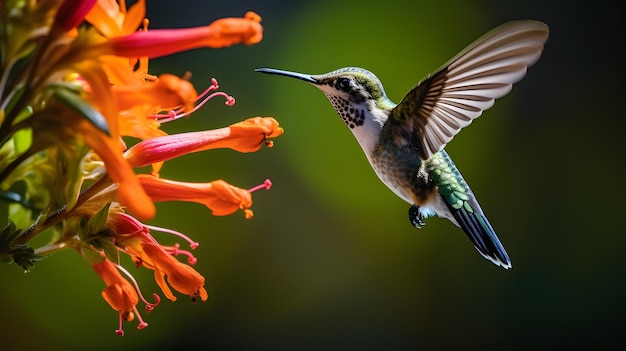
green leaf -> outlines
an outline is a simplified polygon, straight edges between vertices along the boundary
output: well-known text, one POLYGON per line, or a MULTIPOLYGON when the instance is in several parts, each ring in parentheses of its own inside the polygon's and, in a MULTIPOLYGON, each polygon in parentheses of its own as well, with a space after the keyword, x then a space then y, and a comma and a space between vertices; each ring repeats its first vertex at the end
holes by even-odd
MULTIPOLYGON (((107 259, 115 263, 119 263, 120 258, 119 255, 119 251, 115 245, 110 238, 106 238, 98 240, 97 241, 97 246, 101 246, 100 247, 103 251, 107 259)), ((94 241, 94 246, 96 246, 95 242, 94 241)))
POLYGON ((34 251, 30 246, 21 244, 15 245, 13 243, 19 236, 22 231, 16 228, 15 224, 11 220, 8 225, 5 227, 0 235, 0 262, 8 263, 12 263, 14 262, 26 271, 27 271, 33 266, 35 262, 41 260, 42 258, 34 253, 34 251))
POLYGON ((91 265, 93 265, 101 262, 105 259, 101 256, 101 252, 88 245, 84 244, 82 245, 81 246, 81 252, 86 261, 91 265))
POLYGON ((27 182, 21 180, 14 183, 9 190, 0 189, 0 202, 11 203, 17 203, 21 205, 25 208, 31 210, 35 210, 34 206, 28 200, 25 195, 27 191, 27 182))
POLYGON ((108 203, 87 221, 87 229, 89 233, 98 232, 105 228, 109 213, 110 203, 108 203))
POLYGON ((12 247, 13 261, 17 264, 23 269, 27 272, 35 263, 43 258, 35 254, 33 249, 29 246, 25 245, 17 245, 12 247))
POLYGON ((12 203, 21 203, 22 201, 22 197, 20 194, 13 192, 2 190, 0 190, 0 201, 2 201, 12 203))
POLYGON ((9 221, 9 222, 3 230, 0 236, 0 252, 7 252, 13 242, 19 235, 22 231, 17 229, 13 221, 9 221))
POLYGON ((29 149, 32 144, 32 131, 29 127, 25 129, 21 129, 16 132, 13 137, 15 148, 15 154, 21 154, 25 152, 29 149))
POLYGON ((110 136, 110 131, 106 120, 102 114, 90 104, 86 101, 76 92, 68 88, 61 85, 55 85, 53 89, 53 95, 56 99, 82 116, 90 122, 94 126, 107 135, 110 136))
POLYGON ((82 250, 91 256, 89 257, 85 256, 90 263, 99 263, 102 259, 100 254, 103 253, 108 260, 118 263, 119 261, 119 253, 117 248, 115 245, 111 236, 111 229, 106 226, 109 212, 110 203, 106 203, 97 213, 87 220, 85 219, 81 220, 79 235, 83 242, 91 246, 85 245, 82 250), (97 256, 93 253, 97 251, 97 256))

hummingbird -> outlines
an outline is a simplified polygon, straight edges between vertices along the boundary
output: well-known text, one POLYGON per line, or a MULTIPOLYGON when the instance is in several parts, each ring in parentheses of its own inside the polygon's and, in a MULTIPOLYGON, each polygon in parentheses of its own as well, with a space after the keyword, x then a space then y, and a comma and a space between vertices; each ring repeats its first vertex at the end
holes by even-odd
POLYGON ((410 204, 408 214, 411 224, 418 229, 424 226, 424 219, 433 215, 445 218, 463 230, 480 254, 497 265, 507 269, 511 267, 511 260, 469 186, 444 148, 462 128, 466 127, 494 104, 494 100, 507 94, 515 83, 525 76, 527 69, 539 59, 548 36, 548 25, 532 20, 510 21, 497 27, 475 41, 445 64, 421 81, 405 95, 399 104, 392 102, 386 95, 381 81, 370 71, 355 67, 341 68, 325 74, 313 75, 268 68, 258 68, 257 72, 290 77, 305 81, 322 90, 342 120, 352 132, 377 176, 396 195, 410 204))

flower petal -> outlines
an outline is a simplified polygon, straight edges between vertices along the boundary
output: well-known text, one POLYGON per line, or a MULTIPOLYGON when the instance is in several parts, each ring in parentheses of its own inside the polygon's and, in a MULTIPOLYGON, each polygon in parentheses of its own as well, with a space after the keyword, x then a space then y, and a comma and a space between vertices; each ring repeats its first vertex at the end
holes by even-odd
POLYGON ((107 286, 102 292, 102 295, 106 302, 116 311, 125 312, 132 311, 137 304, 139 300, 138 294, 132 285, 125 279, 122 276, 114 265, 109 260, 105 259, 102 262, 91 265, 95 271, 103 280, 107 286))
POLYGON ((157 284, 161 289, 163 293, 168 299, 172 301, 176 301, 178 299, 177 298, 173 293, 169 287, 165 280, 165 273, 159 270, 155 269, 154 274, 155 280, 157 284))
POLYGON ((87 142, 102 159, 106 166, 108 174, 118 185, 118 189, 116 195, 119 202, 131 212, 142 219, 150 219, 156 214, 156 208, 141 186, 132 168, 122 155, 120 142, 116 141, 97 131, 87 121, 81 121, 77 128, 82 134, 87 142))
POLYGON ((274 119, 269 117, 263 118, 258 117, 248 119, 230 126, 231 131, 230 138, 218 147, 227 147, 240 152, 253 152, 258 151, 263 144, 267 142, 267 139, 277 137, 283 134, 284 130, 280 127, 278 122, 274 119))
POLYGON ((204 287, 205 280, 203 276, 188 265, 180 262, 173 257, 157 244, 150 242, 142 242, 142 248, 146 256, 150 258, 155 264, 155 278, 157 282, 162 289, 165 295, 171 300, 176 300, 175 296, 167 296, 172 293, 164 283, 163 278, 163 272, 167 277, 168 283, 177 291, 181 293, 192 297, 199 296, 207 296, 204 287))
POLYGON ((187 111, 193 109, 194 102, 197 97, 197 92, 191 83, 174 75, 168 74, 162 74, 157 81, 137 86, 133 85, 113 85, 111 89, 116 101, 119 110, 123 110, 143 104, 151 104, 161 110, 171 109, 183 105, 187 111))
POLYGON ((93 7, 85 17, 85 20, 95 27, 98 31, 106 37, 113 37, 122 35, 119 22, 121 15, 119 6, 116 0, 99 0, 93 7))
POLYGON ((115 0, 99 0, 84 19, 94 26, 100 33, 109 38, 129 34, 135 31, 141 24, 145 17, 146 11, 145 0, 139 0, 127 11, 115 0))
POLYGON ((193 183, 179 182, 160 178, 149 175, 138 175, 139 181, 152 200, 156 202, 169 201, 182 201, 199 203, 204 205, 211 209, 213 214, 217 216, 223 216, 231 214, 239 210, 248 210, 252 205, 251 193, 247 190, 230 185, 222 180, 218 180, 208 183, 193 183))

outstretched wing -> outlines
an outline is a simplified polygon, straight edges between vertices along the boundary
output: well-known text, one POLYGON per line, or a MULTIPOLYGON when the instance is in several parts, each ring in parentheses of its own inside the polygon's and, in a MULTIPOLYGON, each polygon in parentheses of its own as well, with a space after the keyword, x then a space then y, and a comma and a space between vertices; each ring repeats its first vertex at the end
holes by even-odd
POLYGON ((393 109, 390 116, 394 139, 400 147, 409 143, 416 147, 422 159, 427 159, 442 149, 459 131, 481 115, 483 111, 493 106, 494 100, 507 94, 512 89, 512 84, 517 82, 526 74, 527 68, 538 60, 548 37, 548 28, 544 23, 530 20, 508 22, 494 29, 476 41, 440 69, 421 82, 406 95, 400 104, 393 109))

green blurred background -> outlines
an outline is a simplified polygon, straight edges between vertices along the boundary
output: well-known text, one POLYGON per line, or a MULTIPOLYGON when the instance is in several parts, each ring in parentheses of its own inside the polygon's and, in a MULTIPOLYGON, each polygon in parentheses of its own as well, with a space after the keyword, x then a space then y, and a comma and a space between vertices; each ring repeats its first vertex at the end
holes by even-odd
MULTIPOLYGON (((236 97, 237 104, 226 108, 218 98, 192 117, 164 126, 169 133, 221 127, 254 115, 275 116, 286 130, 273 148, 247 155, 224 149, 191 155, 167 163, 161 176, 185 181, 205 181, 222 178, 245 189, 271 177, 273 190, 254 193, 254 219, 244 220, 242 212, 228 217, 212 217, 203 206, 184 203, 159 204, 155 225, 178 229, 199 241, 197 269, 206 276, 209 301, 192 305, 184 295, 175 303, 166 300, 150 314, 143 314, 150 326, 138 332, 135 322, 125 324, 126 337, 114 336, 118 315, 101 299, 102 282, 76 253, 67 250, 45 259, 26 275, 16 266, 0 266, 1 349, 8 350, 43 348, 50 350, 133 350, 193 347, 235 350, 343 350, 484 348, 533 349, 609 348, 623 343, 626 277, 624 216, 623 149, 624 113, 620 107, 624 91, 623 16, 612 3, 599 1, 583 6, 552 1, 449 0, 445 1, 224 1, 147 1, 151 28, 200 26, 220 17, 239 16, 252 9, 263 17, 265 40, 253 47, 239 46, 218 50, 202 49, 150 61, 152 74, 193 72, 193 83, 201 90, 216 76, 223 90, 236 97), (541 59, 504 99, 451 142, 447 149, 468 180, 513 260, 513 269, 506 271, 481 258, 460 230, 441 218, 428 219, 426 228, 416 232, 407 221, 408 205, 388 191, 375 176, 352 136, 321 92, 302 82, 254 73, 256 67, 271 67, 319 74, 344 66, 360 66, 377 73, 391 99, 398 102, 412 86, 485 32, 505 21, 524 18, 542 20, 551 27, 551 35, 541 59)), ((146 294, 158 290, 149 271, 132 269, 146 294)))

